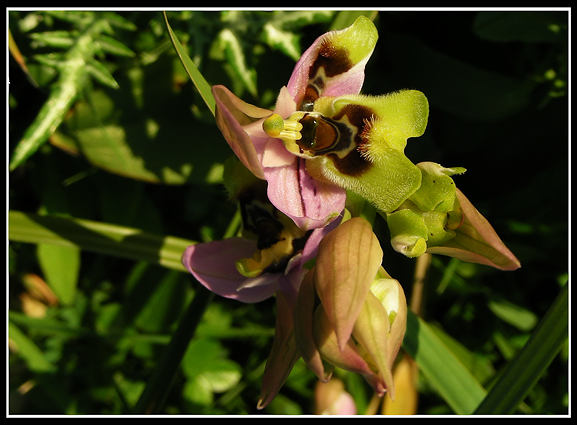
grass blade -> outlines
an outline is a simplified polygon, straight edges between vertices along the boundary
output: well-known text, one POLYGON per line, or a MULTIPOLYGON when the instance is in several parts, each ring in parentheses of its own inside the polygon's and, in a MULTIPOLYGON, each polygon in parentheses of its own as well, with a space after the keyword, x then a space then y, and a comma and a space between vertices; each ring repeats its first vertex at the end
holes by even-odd
POLYGON ((554 302, 516 358, 510 362, 505 371, 479 406, 475 410, 474 414, 508 414, 513 413, 515 409, 523 400, 559 351, 567 339, 568 335, 568 285, 565 285, 554 302))
POLYGON ((173 45, 185 69, 208 107, 214 116, 215 112, 215 101, 211 91, 211 87, 205 79, 189 56, 184 48, 180 43, 169 24, 168 19, 164 11, 165 22, 173 45))
POLYGON ((406 351, 417 363, 421 372, 434 387, 453 410, 456 414, 471 414, 474 410, 485 397, 486 392, 482 385, 477 381, 471 373, 448 348, 429 326, 429 325, 409 310, 407 320, 407 330, 403 343, 403 347, 406 351))
POLYGON ((140 230, 111 224, 78 219, 48 216, 44 216, 16 211, 9 211, 9 240, 31 243, 45 243, 66 246, 73 246, 85 250, 118 257, 146 261, 179 271, 186 271, 181 262, 181 257, 186 247, 195 243, 189 240, 168 236, 147 233, 140 230))

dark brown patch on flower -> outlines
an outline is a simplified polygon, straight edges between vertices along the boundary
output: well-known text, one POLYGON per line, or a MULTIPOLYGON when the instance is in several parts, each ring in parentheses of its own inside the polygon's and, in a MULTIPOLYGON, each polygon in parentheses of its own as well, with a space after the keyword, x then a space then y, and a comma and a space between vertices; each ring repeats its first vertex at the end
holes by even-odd
POLYGON ((299 110, 309 112, 313 110, 314 102, 321 96, 326 84, 326 79, 343 73, 352 68, 353 64, 349 58, 349 54, 346 48, 338 47, 333 44, 330 40, 324 40, 320 46, 318 56, 309 69, 309 82, 302 100, 298 108, 299 110))
POLYGON ((372 164, 362 153, 365 149, 366 141, 363 136, 365 134, 369 124, 374 116, 373 112, 370 108, 360 105, 349 104, 343 107, 341 111, 332 119, 341 120, 346 116, 351 125, 355 126, 357 130, 355 134, 353 142, 357 146, 344 157, 340 158, 335 154, 327 155, 333 162, 338 171, 342 174, 353 176, 360 176, 370 168, 372 164))
POLYGON ((326 77, 330 78, 348 71, 353 65, 352 61, 349 58, 349 54, 347 49, 342 47, 337 47, 328 40, 321 43, 318 56, 314 63, 313 63, 309 72, 309 80, 312 81, 318 76, 319 68, 324 68, 324 73, 326 77))
POLYGON ((305 90, 305 94, 298 109, 299 110, 308 112, 313 111, 314 106, 314 102, 319 98, 319 90, 313 84, 309 84, 305 90))
POLYGON ((369 170, 372 165, 358 150, 353 150, 347 155, 342 159, 334 154, 327 155, 333 162, 338 171, 342 174, 354 177, 360 176, 369 170))

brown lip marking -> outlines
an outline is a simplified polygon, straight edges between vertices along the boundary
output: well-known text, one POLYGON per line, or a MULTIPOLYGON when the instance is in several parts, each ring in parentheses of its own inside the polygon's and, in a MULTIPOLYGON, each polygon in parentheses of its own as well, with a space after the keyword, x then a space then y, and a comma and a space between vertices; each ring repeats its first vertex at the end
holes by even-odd
POLYGON ((349 58, 349 54, 346 48, 337 47, 332 44, 330 40, 324 40, 321 44, 317 58, 310 67, 309 72, 309 83, 306 89, 303 99, 300 104, 298 109, 302 111, 312 111, 314 103, 321 95, 326 83, 325 79, 344 73, 352 68, 353 64, 349 58))
POLYGON ((357 177, 368 171, 373 164, 364 157, 361 153, 366 143, 363 137, 367 123, 371 121, 374 116, 373 112, 370 108, 360 105, 349 104, 343 107, 339 113, 332 119, 339 120, 346 115, 352 125, 356 126, 358 130, 355 136, 354 141, 357 147, 349 152, 345 157, 340 158, 334 153, 327 155, 333 162, 338 171, 342 174, 357 177))

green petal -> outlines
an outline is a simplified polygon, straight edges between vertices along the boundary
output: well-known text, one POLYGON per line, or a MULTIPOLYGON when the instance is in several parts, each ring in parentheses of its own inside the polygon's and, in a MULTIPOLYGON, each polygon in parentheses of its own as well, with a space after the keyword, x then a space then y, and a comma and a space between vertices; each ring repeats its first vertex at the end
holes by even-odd
POLYGON ((410 196, 419 188, 421 180, 421 171, 402 153, 390 148, 386 156, 382 156, 380 161, 371 163, 365 160, 358 151, 353 151, 343 160, 332 157, 320 156, 307 161, 307 170, 313 177, 330 182, 346 189, 366 199, 379 210, 386 213, 394 211, 410 196))

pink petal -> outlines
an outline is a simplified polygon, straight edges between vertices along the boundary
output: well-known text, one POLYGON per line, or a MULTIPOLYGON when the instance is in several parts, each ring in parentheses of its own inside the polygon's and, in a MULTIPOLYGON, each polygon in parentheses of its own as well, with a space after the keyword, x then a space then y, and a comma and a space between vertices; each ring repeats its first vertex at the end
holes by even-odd
POLYGON ((262 155, 262 166, 265 168, 272 167, 291 166, 297 159, 297 157, 288 151, 280 139, 269 138, 266 143, 262 155))
POLYGON ((306 171, 304 159, 299 158, 290 165, 264 169, 265 176, 269 184, 267 192, 269 198, 275 207, 288 216, 302 229, 312 229, 324 226, 342 212, 345 206, 346 194, 345 190, 336 186, 313 179, 306 171))
POLYGON ((378 240, 374 234, 371 225, 364 219, 356 217, 343 223, 324 238, 320 244, 315 269, 315 284, 320 298, 329 320, 335 330, 340 347, 343 348, 349 339, 355 323, 365 301, 371 285, 381 264, 383 254, 378 240))
POLYGON ((216 112, 215 116, 217 125, 231 148, 244 165, 258 177, 264 180, 264 175, 262 169, 253 141, 244 127, 252 126, 258 128, 258 124, 254 125, 254 122, 271 115, 272 111, 256 107, 241 100, 232 93, 225 86, 215 85, 212 90, 216 103, 216 112))
POLYGON ((297 105, 286 86, 283 86, 280 91, 275 106, 274 113, 279 114, 283 119, 287 119, 292 113, 296 111, 297 105))
POLYGON ((347 339, 343 345, 337 340, 337 336, 333 327, 330 322, 322 305, 319 305, 314 313, 313 322, 313 333, 316 345, 323 359, 333 365, 352 372, 367 375, 374 374, 364 359, 359 353, 352 339, 347 339))
POLYGON ((188 246, 182 257, 183 264, 201 284, 211 291, 221 296, 247 303, 256 303, 273 296, 278 289, 278 280, 279 274, 265 274, 257 278, 249 279, 239 273, 236 268, 235 263, 239 259, 252 256, 256 248, 256 242, 241 238, 233 238, 188 246), (250 285, 251 282, 259 285, 255 286, 250 285))
MULTIPOLYGON (((287 85, 288 91, 297 104, 300 104, 304 96, 309 80, 309 72, 311 67, 318 57, 320 49, 324 40, 331 37, 331 32, 324 34, 317 38, 313 44, 305 51, 295 66, 287 85)), ((336 96, 350 94, 358 94, 362 87, 364 80, 364 73, 365 67, 372 53, 372 48, 360 62, 354 64, 352 68, 345 72, 327 79, 321 96, 336 96)), ((341 31, 351 30, 353 29, 350 27, 341 31)), ((375 44, 377 39, 374 39, 375 44)))

